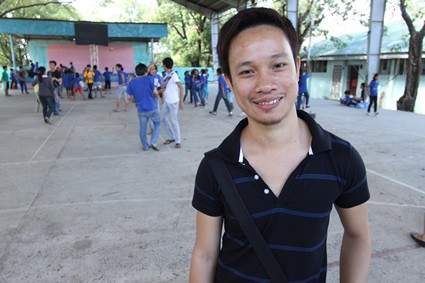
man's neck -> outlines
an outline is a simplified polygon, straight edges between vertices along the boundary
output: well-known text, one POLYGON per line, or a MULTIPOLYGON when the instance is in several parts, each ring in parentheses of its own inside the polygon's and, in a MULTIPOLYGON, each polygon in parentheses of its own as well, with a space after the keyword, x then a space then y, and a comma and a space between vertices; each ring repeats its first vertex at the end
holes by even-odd
POLYGON ((248 117, 249 123, 242 134, 242 138, 246 140, 250 143, 256 144, 261 147, 270 149, 284 147, 284 146, 295 142, 301 138, 302 134, 303 121, 299 119, 295 112, 291 112, 282 121, 277 124, 273 125, 264 125, 254 121, 248 117))

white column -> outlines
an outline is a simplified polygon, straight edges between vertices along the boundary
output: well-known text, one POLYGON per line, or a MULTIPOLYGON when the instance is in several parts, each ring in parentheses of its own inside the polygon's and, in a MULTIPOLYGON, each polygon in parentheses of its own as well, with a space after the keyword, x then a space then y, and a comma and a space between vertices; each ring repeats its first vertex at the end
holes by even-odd
POLYGON ((380 52, 383 32, 383 28, 384 16, 385 12, 386 0, 371 0, 371 9, 369 22, 368 43, 368 54, 367 59, 368 61, 366 75, 366 84, 372 78, 374 74, 379 72, 380 56, 380 52))
POLYGON ((298 0, 288 0, 287 3, 287 16, 288 18, 292 23, 296 31, 298 32, 297 29, 298 4, 298 0))
POLYGON ((214 70, 213 71, 215 75, 217 69, 219 66, 219 64, 217 52, 217 46, 219 30, 219 22, 218 15, 217 13, 213 13, 211 19, 211 40, 212 48, 213 62, 213 66, 214 70))

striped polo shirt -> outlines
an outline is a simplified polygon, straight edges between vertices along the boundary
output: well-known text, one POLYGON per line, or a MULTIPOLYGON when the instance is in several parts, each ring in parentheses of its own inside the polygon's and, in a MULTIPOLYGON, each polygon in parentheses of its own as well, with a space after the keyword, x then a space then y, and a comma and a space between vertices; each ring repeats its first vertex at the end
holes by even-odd
MULTIPOLYGON (((223 159, 248 210, 290 282, 326 282, 327 259, 326 244, 329 219, 333 204, 346 209, 367 202, 370 196, 367 183, 365 166, 359 154, 350 143, 324 130, 305 111, 298 111, 298 117, 305 121, 312 135, 312 142, 310 151, 288 178, 279 197, 275 196, 255 170, 250 166, 249 161, 243 157, 240 141, 241 132, 248 123, 247 119, 242 120, 217 149, 206 154, 214 154, 223 159)), ((192 204, 195 209, 210 216, 224 216, 224 232, 216 269, 215 282, 270 282, 266 273, 251 247, 222 194, 205 157, 201 162, 197 173, 192 204)))

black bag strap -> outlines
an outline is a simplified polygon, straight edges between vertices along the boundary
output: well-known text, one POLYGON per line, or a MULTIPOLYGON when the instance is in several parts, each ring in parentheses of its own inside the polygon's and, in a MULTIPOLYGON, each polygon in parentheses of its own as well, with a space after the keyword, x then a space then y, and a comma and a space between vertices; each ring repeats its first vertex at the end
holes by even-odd
POLYGON ((222 159, 210 155, 206 155, 207 159, 214 175, 229 205, 244 233, 254 250, 257 256, 273 283, 286 283, 288 281, 283 271, 265 241, 249 213, 236 187, 233 182, 233 180, 222 159))

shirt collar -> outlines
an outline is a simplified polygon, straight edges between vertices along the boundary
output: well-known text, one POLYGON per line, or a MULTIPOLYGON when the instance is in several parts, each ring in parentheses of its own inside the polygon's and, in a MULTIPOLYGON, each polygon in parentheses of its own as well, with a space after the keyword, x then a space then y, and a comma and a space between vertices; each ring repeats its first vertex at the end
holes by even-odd
MULTIPOLYGON (((330 150, 332 149, 331 142, 331 134, 322 128, 309 114, 304 111, 299 110, 297 113, 298 117, 304 121, 307 125, 309 129, 312 136, 312 142, 308 154, 310 155, 317 154, 321 152, 330 150)), ((230 161, 242 163, 244 157, 243 152, 240 141, 241 133, 244 128, 248 125, 248 121, 246 117, 245 119, 241 120, 231 134, 225 138, 218 148, 218 151, 222 158, 230 161)))

